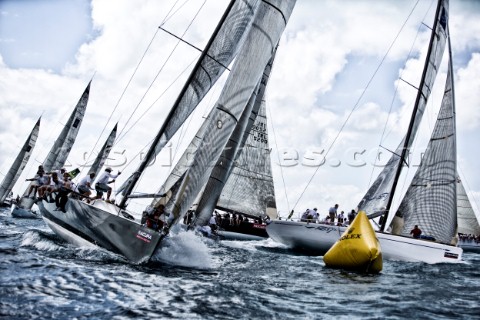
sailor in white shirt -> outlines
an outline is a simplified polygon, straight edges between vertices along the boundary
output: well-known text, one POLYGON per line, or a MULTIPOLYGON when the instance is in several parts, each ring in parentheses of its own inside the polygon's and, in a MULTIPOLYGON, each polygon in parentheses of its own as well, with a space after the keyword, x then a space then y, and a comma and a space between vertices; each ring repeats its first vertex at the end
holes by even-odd
POLYGON ((107 192, 107 197, 106 201, 110 202, 110 197, 112 190, 113 189, 107 185, 114 182, 115 182, 115 178, 117 178, 121 173, 119 170, 117 175, 110 173, 112 172, 112 168, 111 167, 107 167, 104 172, 100 175, 95 185, 95 189, 97 193, 97 199, 99 199, 103 196, 103 192, 107 192), (109 177, 110 178, 114 179, 109 181, 109 177))
POLYGON ((76 191, 89 198, 91 194, 91 190, 95 190, 92 187, 93 182, 95 177, 95 173, 91 172, 90 174, 81 179, 77 186, 75 191, 76 191))

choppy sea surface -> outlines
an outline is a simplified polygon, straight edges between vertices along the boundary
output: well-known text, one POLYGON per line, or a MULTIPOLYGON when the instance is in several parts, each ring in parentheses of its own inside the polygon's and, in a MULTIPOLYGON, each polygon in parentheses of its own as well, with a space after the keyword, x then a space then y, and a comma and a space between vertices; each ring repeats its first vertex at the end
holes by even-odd
POLYGON ((310 256, 298 254, 271 240, 242 242, 238 241, 215 242, 186 231, 173 236, 166 245, 155 254, 153 261, 145 265, 132 265, 122 257, 102 249, 78 248, 64 242, 53 233, 42 220, 13 219, 7 209, 0 209, 0 318, 13 319, 264 319, 480 319, 480 254, 464 253, 465 264, 429 264, 384 261, 384 270, 379 275, 367 275, 326 268, 321 256, 310 256))

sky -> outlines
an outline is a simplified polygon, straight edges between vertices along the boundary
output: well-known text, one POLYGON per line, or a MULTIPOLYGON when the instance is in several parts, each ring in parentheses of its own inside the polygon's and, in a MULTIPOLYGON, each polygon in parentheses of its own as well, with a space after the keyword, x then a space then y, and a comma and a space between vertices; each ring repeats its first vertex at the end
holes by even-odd
MULTIPOLYGON (((154 137, 199 55, 198 51, 158 29, 159 25, 199 48, 204 48, 228 1, 167 1, 144 0, 135 1, 61 0, 0 0, 0 150, 0 179, 7 172, 37 119, 42 116, 40 135, 32 157, 13 191, 16 195, 26 188, 25 179, 33 176, 36 168, 43 160, 88 82, 93 78, 89 103, 82 127, 67 164, 69 168, 80 167, 93 151, 98 150, 117 121, 119 125, 119 137, 107 163, 124 173, 115 185, 119 186, 139 163, 137 155, 154 137), (131 81, 132 75, 143 56, 143 60, 131 81)), ((382 1, 367 0, 351 1, 298 0, 280 43, 266 95, 269 136, 277 204, 280 215, 285 215, 293 208, 297 213, 316 206, 323 215, 336 202, 347 212, 356 206, 390 155, 387 150, 395 149, 406 131, 416 92, 407 82, 418 85, 422 70, 436 3, 430 0, 382 1), (327 153, 326 162, 317 167, 319 157, 327 153), (375 163, 379 145, 382 151, 379 162, 375 163)), ((474 207, 478 208, 480 203, 480 177, 478 170, 480 123, 480 5, 478 1, 452 0, 450 4, 450 28, 455 76, 458 158, 459 172, 474 207)), ((143 177, 136 191, 153 193, 163 182, 175 160, 179 157, 220 93, 225 74, 202 102, 189 120, 143 177)), ((417 139, 409 168, 399 184, 396 201, 400 200, 425 148, 436 118, 446 77, 446 53, 417 139)))

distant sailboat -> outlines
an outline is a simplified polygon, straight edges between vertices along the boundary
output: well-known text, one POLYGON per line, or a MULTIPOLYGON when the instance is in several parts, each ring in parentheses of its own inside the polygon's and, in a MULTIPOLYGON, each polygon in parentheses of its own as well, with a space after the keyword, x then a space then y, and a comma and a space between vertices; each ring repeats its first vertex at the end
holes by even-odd
MULTIPOLYGON (((421 261, 429 263, 452 262, 461 262, 462 249, 453 245, 456 235, 457 208, 456 203, 456 139, 453 73, 448 25, 448 0, 439 0, 436 12, 426 60, 413 112, 407 133, 398 148, 359 204, 359 209, 367 212, 369 218, 382 217, 380 231, 376 234, 380 241, 384 258, 408 261, 421 261), (390 212, 393 198, 403 165, 415 137, 440 65, 447 42, 449 49, 449 60, 447 80, 440 112, 426 152, 409 188, 397 212, 390 212), (435 242, 411 238, 409 234, 414 225, 419 225, 426 235, 435 242), (395 215, 391 233, 383 232, 387 225, 388 215, 395 215)), ((270 238, 293 247, 314 250, 323 254, 333 245, 345 228, 285 221, 273 221, 267 228, 270 238)))
POLYGON ((31 132, 17 156, 14 162, 0 185, 0 205, 6 205, 10 206, 12 204, 10 203, 5 204, 5 201, 9 195, 11 191, 25 167, 31 155, 37 139, 39 134, 40 122, 41 118, 39 118, 33 128, 31 132))
MULTIPOLYGON (((91 81, 90 81, 84 91, 76 106, 70 116, 43 163, 44 172, 49 172, 53 170, 57 170, 63 167, 67 159, 71 149, 74 143, 82 122, 88 102, 90 90, 91 81)), ((12 216, 19 218, 40 218, 40 215, 32 211, 32 208, 36 200, 27 196, 30 186, 28 186, 24 193, 24 195, 19 203, 12 206, 12 216)))
POLYGON ((473 252, 480 253, 480 239, 478 238, 480 235, 480 225, 464 187, 462 181, 458 179, 457 188, 457 215, 459 239, 458 245, 466 252, 473 252), (477 240, 469 238, 469 236, 477 237, 477 240))
POLYGON ((274 52, 295 4, 294 0, 274 0, 267 2, 252 0, 232 1, 176 101, 139 167, 127 181, 123 189, 124 197, 118 206, 102 201, 96 201, 90 205, 74 199, 68 200, 65 214, 56 212, 51 204, 44 201, 39 205, 45 221, 56 233, 68 241, 77 244, 93 243, 114 252, 120 253, 136 264, 148 261, 171 227, 181 220, 207 182, 212 170, 219 158, 260 81, 264 71, 274 52), (128 199, 136 197, 132 192, 147 166, 180 127, 192 111, 216 81, 236 55, 236 58, 213 112, 212 117, 205 128, 205 134, 202 139, 203 144, 212 148, 199 148, 191 164, 179 181, 170 216, 164 229, 159 231, 152 230, 136 222, 123 217, 128 199))

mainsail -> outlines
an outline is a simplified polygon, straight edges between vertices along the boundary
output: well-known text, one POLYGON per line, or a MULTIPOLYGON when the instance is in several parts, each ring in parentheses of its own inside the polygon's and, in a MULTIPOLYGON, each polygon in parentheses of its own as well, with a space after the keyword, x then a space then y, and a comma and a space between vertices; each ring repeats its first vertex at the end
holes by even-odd
MULTIPOLYGON (((231 1, 217 28, 213 34, 184 86, 171 109, 164 123, 160 129, 154 141, 152 152, 149 152, 138 168, 118 190, 125 190, 124 194, 128 196, 133 189, 136 182, 139 178, 145 167, 158 154, 177 131, 224 72, 228 65, 232 62, 238 51, 244 41, 245 35, 251 27, 255 11, 259 4, 260 0, 244 0, 240 1, 231 1)), ((126 202, 125 196, 120 205, 122 208, 126 202)))
POLYGON ((457 204, 456 187, 457 183, 455 113, 452 63, 450 58, 449 66, 443 99, 436 123, 426 150, 419 167, 399 207, 392 225, 393 233, 399 232, 407 237, 414 226, 418 225, 424 234, 433 237, 438 241, 449 245, 456 235, 457 223, 457 204))
POLYGON ((90 81, 87 86, 76 106, 55 142, 43 163, 44 170, 48 172, 52 170, 59 169, 64 166, 72 147, 74 143, 82 122, 86 109, 88 103, 91 81, 90 81))
POLYGON ((466 234, 480 235, 480 226, 477 218, 471 204, 461 180, 457 180, 457 211, 458 233, 466 234))
POLYGON ((257 216, 265 215, 266 209, 266 200, 263 196, 264 192, 273 195, 273 189, 268 188, 263 191, 262 175, 271 175, 270 171, 264 174, 266 168, 265 163, 265 156, 270 164, 266 131, 266 115, 264 102, 262 103, 274 59, 275 53, 267 65, 260 81, 249 100, 245 109, 229 139, 209 178, 197 208, 196 225, 206 225, 217 205, 225 209, 257 216), (223 189, 229 178, 231 182, 228 189, 223 189), (258 117, 259 111, 263 104, 262 119, 258 117), (262 147, 267 144, 267 153, 262 147), (235 167, 235 175, 231 175, 235 167), (223 193, 222 201, 218 202, 221 197, 223 193), (247 138, 250 143, 246 145, 247 138))
POLYGON ((393 199, 393 190, 395 189, 396 177, 400 172, 402 163, 405 159, 416 135, 429 97, 440 66, 445 48, 447 36, 448 12, 449 0, 441 0, 438 4, 423 73, 417 95, 414 110, 407 135, 402 141, 381 172, 358 205, 358 210, 364 210, 370 218, 388 213, 389 208, 393 199))
POLYGON ((16 158, 2 182, 0 186, 0 203, 3 203, 11 191, 22 172, 26 165, 30 157, 37 140, 39 132, 40 124, 40 118, 39 118, 16 158))
POLYGON ((117 129, 117 125, 119 124, 116 124, 112 130, 110 134, 104 144, 97 156, 88 173, 95 173, 96 176, 98 176, 99 172, 103 166, 110 152, 116 137, 117 129))
POLYGON ((261 3, 256 13, 253 25, 238 55, 220 96, 214 108, 214 114, 208 125, 203 139, 204 147, 198 150, 191 166, 186 173, 185 179, 175 203, 174 217, 178 219, 189 209, 197 195, 206 183, 212 171, 234 130, 241 116, 260 80, 266 66, 273 54, 295 4, 295 0, 287 1, 276 0, 261 3))
POLYGON ((217 207, 243 213, 254 216, 261 216, 268 214, 267 209, 276 210, 276 206, 273 179, 271 168, 270 149, 269 150, 267 127, 265 102, 263 101, 254 125, 249 133, 245 145, 235 163, 232 171, 224 187, 217 203, 217 207))

